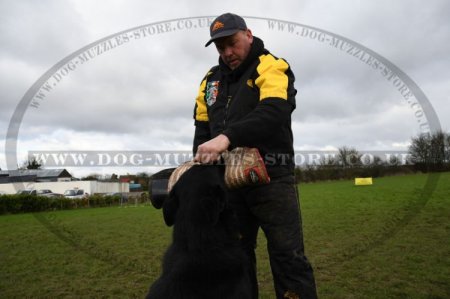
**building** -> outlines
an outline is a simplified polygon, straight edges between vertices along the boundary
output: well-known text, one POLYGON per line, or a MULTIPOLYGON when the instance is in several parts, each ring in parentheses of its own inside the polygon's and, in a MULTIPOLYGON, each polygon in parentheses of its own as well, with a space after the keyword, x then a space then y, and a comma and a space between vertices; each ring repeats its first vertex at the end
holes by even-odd
POLYGON ((129 183, 130 185, 130 191, 135 191, 135 192, 139 191, 148 190, 148 184, 149 178, 135 175, 121 175, 119 179, 119 182, 124 183, 129 183))
POLYGON ((8 183, 23 182, 70 182, 72 179, 72 175, 65 169, 26 169, 24 170, 8 170, 4 171, 0 170, 0 184, 8 183))
POLYGON ((117 192, 126 193, 130 192, 129 182, 111 182, 85 181, 73 180, 72 175, 65 169, 34 169, 32 170, 22 170, 0 171, 0 193, 13 194, 20 190, 26 189, 31 190, 49 189, 53 192, 63 194, 66 190, 77 189, 89 194, 104 193, 113 193, 117 192))

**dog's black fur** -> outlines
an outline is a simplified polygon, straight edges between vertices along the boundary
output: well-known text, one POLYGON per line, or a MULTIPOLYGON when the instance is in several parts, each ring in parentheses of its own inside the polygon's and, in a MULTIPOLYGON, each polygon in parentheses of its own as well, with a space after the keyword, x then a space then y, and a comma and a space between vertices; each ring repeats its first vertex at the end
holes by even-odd
POLYGON ((223 167, 216 166, 195 165, 184 174, 175 185, 163 205, 164 220, 168 226, 174 225, 173 234, 173 241, 166 252, 162 264, 162 274, 150 288, 147 298, 152 299, 197 299, 208 298, 222 299, 251 298, 251 285, 248 273, 248 259, 240 246, 237 220, 232 210, 228 205, 225 198, 225 189, 223 181, 223 167))

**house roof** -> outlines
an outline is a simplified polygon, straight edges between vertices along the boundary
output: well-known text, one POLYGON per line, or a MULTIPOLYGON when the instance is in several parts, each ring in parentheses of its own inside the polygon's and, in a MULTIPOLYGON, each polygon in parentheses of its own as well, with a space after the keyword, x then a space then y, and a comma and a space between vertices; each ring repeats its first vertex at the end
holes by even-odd
POLYGON ((24 170, 0 170, 0 177, 7 177, 11 178, 15 177, 34 176, 39 179, 40 178, 50 178, 54 177, 58 178, 63 177, 72 177, 69 172, 65 169, 28 169, 24 170))
POLYGON ((29 182, 36 181, 36 176, 34 175, 12 176, 14 177, 6 176, 0 176, 0 184, 7 183, 25 182, 29 182))

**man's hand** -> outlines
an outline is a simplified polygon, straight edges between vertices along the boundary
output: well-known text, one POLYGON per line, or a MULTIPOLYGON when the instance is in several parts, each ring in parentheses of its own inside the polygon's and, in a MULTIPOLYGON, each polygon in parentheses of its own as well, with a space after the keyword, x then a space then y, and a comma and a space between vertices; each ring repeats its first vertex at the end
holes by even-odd
POLYGON ((221 134, 216 137, 198 146, 197 152, 195 158, 194 156, 194 161, 206 164, 215 162, 219 160, 222 153, 228 149, 230 142, 226 135, 221 134))

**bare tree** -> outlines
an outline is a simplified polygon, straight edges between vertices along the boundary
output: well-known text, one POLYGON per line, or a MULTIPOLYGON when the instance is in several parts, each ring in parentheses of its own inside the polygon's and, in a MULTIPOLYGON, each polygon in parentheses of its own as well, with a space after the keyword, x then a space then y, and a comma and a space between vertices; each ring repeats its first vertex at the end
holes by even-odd
POLYGON ((411 156, 412 161, 416 164, 421 164, 426 165, 430 159, 431 151, 430 147, 431 143, 431 138, 430 134, 420 134, 420 135, 414 138, 413 136, 411 143, 411 144, 409 148, 409 152, 411 156))
POLYGON ((341 165, 343 169, 357 167, 361 166, 361 154, 355 149, 344 146, 338 149, 337 162, 340 166, 341 165))
POLYGON ((448 164, 450 163, 450 134, 447 133, 445 137, 444 147, 445 157, 445 163, 448 164))
POLYGON ((448 147, 449 149, 449 134, 441 131, 439 131, 432 134, 420 134, 418 137, 412 138, 411 146, 409 148, 409 152, 411 155, 412 160, 419 169, 427 171, 432 170, 440 170, 444 169, 445 162, 447 163, 449 156, 448 147))
POLYGON ((23 163, 22 167, 18 168, 21 169, 42 169, 42 162, 34 157, 33 157, 31 158, 30 158, 23 163))
POLYGON ((392 155, 388 157, 390 158, 386 161, 386 163, 387 165, 392 166, 399 166, 401 163, 400 158, 396 155, 392 155))
POLYGON ((336 157, 334 156, 324 156, 323 158, 322 156, 319 162, 319 168, 335 168, 337 164, 338 166, 338 161, 336 157))
POLYGON ((94 173, 92 173, 86 176, 81 178, 82 181, 98 181, 102 179, 102 175, 100 174, 94 173))
POLYGON ((445 143, 446 135, 444 132, 440 131, 432 134, 431 138, 431 142, 430 146, 431 150, 431 162, 434 166, 439 168, 442 167, 445 161, 445 143))

